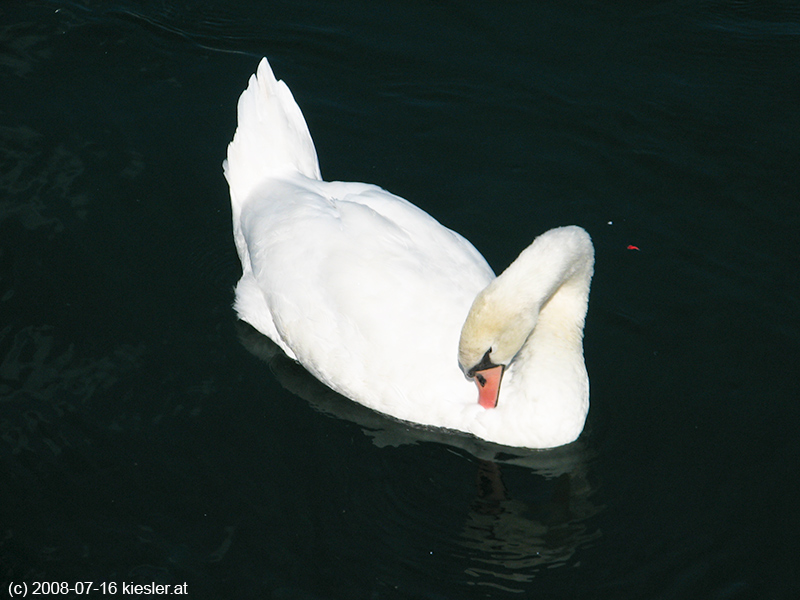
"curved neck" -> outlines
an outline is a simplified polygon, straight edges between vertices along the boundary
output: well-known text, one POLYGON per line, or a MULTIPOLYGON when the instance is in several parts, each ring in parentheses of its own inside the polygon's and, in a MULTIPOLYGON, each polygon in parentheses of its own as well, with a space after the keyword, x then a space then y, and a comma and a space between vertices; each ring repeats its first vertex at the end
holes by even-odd
POLYGON ((523 410, 542 437, 538 442, 544 446, 559 445, 574 440, 582 430, 589 404, 589 381, 583 354, 583 332, 594 262, 594 253, 588 234, 576 227, 577 231, 555 230, 556 236, 547 244, 536 248, 537 240, 529 249, 533 251, 530 257, 519 257, 525 261, 528 285, 520 293, 528 294, 531 304, 528 308, 535 317, 535 323, 509 365, 506 388, 510 393, 506 399, 501 397, 500 403, 507 401, 523 410))

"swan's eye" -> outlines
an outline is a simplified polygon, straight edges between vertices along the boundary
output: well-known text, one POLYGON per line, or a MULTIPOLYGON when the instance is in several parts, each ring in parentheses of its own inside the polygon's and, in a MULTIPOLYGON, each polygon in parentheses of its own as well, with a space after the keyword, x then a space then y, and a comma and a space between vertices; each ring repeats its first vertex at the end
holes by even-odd
POLYGON ((486 379, 477 372, 498 366, 491 361, 490 355, 492 351, 491 347, 484 355, 479 363, 474 366, 466 373, 467 377, 476 378, 482 387, 485 385, 486 379))

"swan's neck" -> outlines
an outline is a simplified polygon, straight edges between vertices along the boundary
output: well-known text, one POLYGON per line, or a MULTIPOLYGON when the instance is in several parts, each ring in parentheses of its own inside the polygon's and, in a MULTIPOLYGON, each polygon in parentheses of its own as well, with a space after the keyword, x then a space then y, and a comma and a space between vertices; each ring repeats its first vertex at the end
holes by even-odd
POLYGON ((567 403, 573 400, 581 403, 588 402, 588 378, 584 364, 583 347, 583 331, 588 302, 590 272, 584 283, 585 272, 580 277, 563 283, 539 308, 535 326, 511 362, 509 376, 521 395, 543 403, 550 402, 567 403))

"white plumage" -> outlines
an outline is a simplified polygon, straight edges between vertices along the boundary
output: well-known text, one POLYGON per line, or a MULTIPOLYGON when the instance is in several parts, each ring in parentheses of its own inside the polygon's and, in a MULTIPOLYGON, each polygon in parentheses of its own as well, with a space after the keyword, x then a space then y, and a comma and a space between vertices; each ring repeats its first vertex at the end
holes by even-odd
POLYGON ((575 440, 582 430, 588 409, 588 380, 583 360, 582 335, 593 265, 593 249, 588 234, 579 227, 558 228, 541 235, 498 279, 484 259, 468 241, 407 201, 371 184, 322 181, 314 145, 301 112, 285 84, 276 80, 265 58, 238 102, 238 126, 223 167, 230 186, 234 235, 244 273, 236 289, 235 307, 239 317, 264 333, 326 385, 358 402, 383 413, 415 423, 461 430, 500 444, 532 448, 557 446, 575 440), (496 409, 479 406, 476 386, 465 376, 484 358, 504 372, 496 409))

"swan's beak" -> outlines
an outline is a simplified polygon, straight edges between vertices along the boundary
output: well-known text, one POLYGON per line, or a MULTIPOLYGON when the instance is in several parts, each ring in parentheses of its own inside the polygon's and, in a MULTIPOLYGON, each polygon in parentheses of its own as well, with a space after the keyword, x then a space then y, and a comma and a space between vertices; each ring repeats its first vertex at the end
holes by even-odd
POLYGON ((481 406, 488 409, 497 407, 500 385, 504 369, 502 365, 500 365, 477 371, 476 371, 473 378, 478 388, 479 393, 479 397, 478 401, 481 406))

